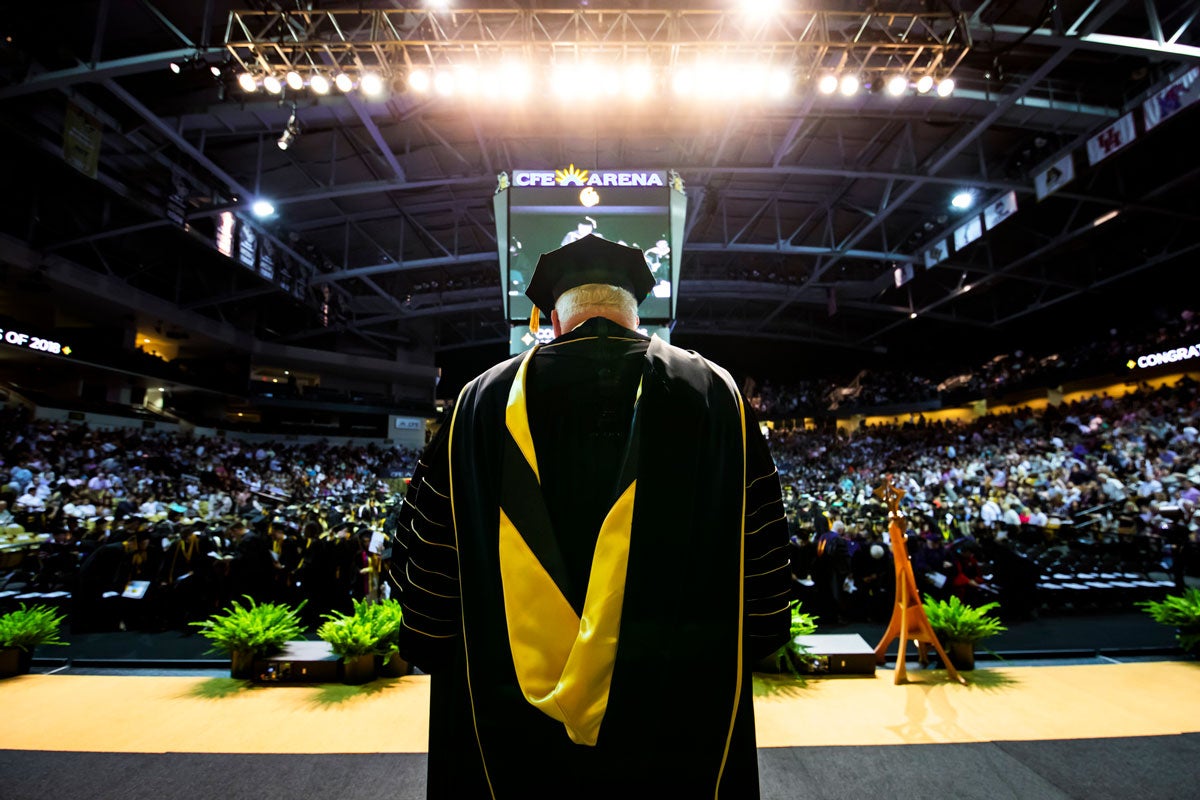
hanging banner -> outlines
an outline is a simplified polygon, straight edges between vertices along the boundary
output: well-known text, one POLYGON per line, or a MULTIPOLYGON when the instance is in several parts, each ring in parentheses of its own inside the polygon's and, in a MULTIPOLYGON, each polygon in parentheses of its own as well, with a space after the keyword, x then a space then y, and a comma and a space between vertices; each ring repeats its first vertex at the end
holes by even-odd
POLYGON ((924 264, 927 269, 947 259, 949 254, 948 240, 942 239, 929 246, 924 252, 924 264))
POLYGON ((1136 138, 1136 134, 1132 112, 1131 111, 1087 141, 1089 164, 1094 165, 1131 143, 1136 138))
POLYGON ((1073 155, 1068 153, 1045 170, 1035 175, 1034 181, 1037 199, 1040 201, 1051 194, 1072 181, 1075 176, 1073 162, 1073 155))
POLYGON ((1015 190, 1010 192, 991 203, 984 211, 984 225, 989 231, 1017 211, 1017 200, 1015 190))
POLYGON ((93 179, 97 177, 103 127, 100 121, 84 111, 73 103, 68 103, 64 123, 63 157, 66 162, 84 174, 93 179))
POLYGON ((956 229, 953 233, 954 246, 956 251, 960 251, 968 245, 981 237, 983 232, 982 222, 979 216, 977 215, 963 225, 956 229))
POLYGON ((1200 99, 1200 67, 1194 67, 1186 73, 1143 103, 1144 126, 1147 132, 1163 121, 1200 99))

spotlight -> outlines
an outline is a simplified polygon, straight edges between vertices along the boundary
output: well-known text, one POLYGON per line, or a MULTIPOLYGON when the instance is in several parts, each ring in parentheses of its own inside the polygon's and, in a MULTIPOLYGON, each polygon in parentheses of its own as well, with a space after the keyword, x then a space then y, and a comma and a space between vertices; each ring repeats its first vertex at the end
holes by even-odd
POLYGON ((279 94, 283 88, 282 83, 276 75, 271 74, 264 77, 263 82, 263 88, 268 92, 272 94, 279 94))
POLYGON ((328 78, 319 73, 315 73, 310 77, 309 85, 313 92, 319 95, 327 94, 330 90, 330 82, 328 78))
POLYGON ((857 75, 846 75, 841 78, 839 86, 841 94, 848 97, 852 96, 858 92, 860 85, 860 81, 857 75))
POLYGON ((528 95, 532 89, 532 79, 527 68, 521 64, 513 62, 505 64, 501 67, 500 74, 501 74, 503 91, 509 97, 515 99, 522 99, 528 95))
POLYGON ((182 66, 177 62, 170 62, 169 67, 170 71, 174 74, 180 74, 182 71, 182 66))
POLYGON ((947 97, 954 91, 955 85, 955 81, 951 78, 945 78, 937 83, 937 94, 941 97, 947 97))
POLYGON ((438 70, 434 77, 433 83, 435 91, 440 95, 445 96, 449 96, 455 92, 455 83, 454 76, 449 70, 438 70))
POLYGON ((209 70, 211 75, 216 78, 220 78, 222 73, 220 66, 216 65, 210 65, 209 70))
POLYGON ((293 109, 286 124, 285 129, 277 141, 277 145, 280 150, 287 150, 294 142, 300 132, 295 108, 293 104, 293 109))
POLYGON ((927 74, 918 79, 916 86, 917 91, 922 94, 926 94, 933 88, 934 80, 932 76, 927 74))
POLYGON ((644 65, 631 65, 626 70, 624 77, 626 95, 632 99, 639 100, 643 99, 650 93, 652 77, 649 68, 644 65))
POLYGON ((429 91, 431 84, 430 76, 426 71, 418 69, 410 73, 408 77, 408 84, 411 89, 420 93, 424 93, 429 91))
POLYGON ((890 77, 886 83, 886 90, 889 95, 898 97, 902 95, 907 91, 908 83, 906 76, 898 74, 890 77))
POLYGON ((260 200, 254 202, 251 209, 253 214, 257 217, 262 218, 271 216, 276 212, 273 204, 266 200, 260 200))
POLYGON ((771 71, 766 78, 766 91, 769 96, 773 98, 781 98, 786 96, 791 88, 792 77, 788 70, 782 68, 771 71))
POLYGON ((914 311, 910 313, 909 317, 911 318, 909 319, 916 319, 918 315, 918 313, 914 311))
POLYGON ((964 190, 959 192, 954 195, 951 201, 951 206, 956 209, 963 210, 970 208, 974 202, 974 192, 964 190))
POLYGON ((675 95, 684 96, 690 95, 694 91, 696 84, 696 74, 691 68, 683 68, 676 71, 672 78, 672 85, 675 95))
POLYGON ((350 75, 344 72, 339 72, 334 79, 334 84, 338 90, 344 93, 350 92, 353 88, 353 80, 350 75))
POLYGON ((832 74, 825 74, 819 79, 818 88, 821 94, 829 95, 835 92, 838 86, 838 80, 836 76, 832 74))
POLYGON ((303 77, 296 70, 291 70, 286 73, 285 80, 289 88, 298 91, 302 89, 304 84, 303 77))
POLYGON ((244 72, 238 75, 237 81, 242 90, 248 93, 254 93, 257 89, 257 82, 254 76, 248 72, 244 72))
POLYGON ((383 82, 379 75, 371 72, 367 72, 362 75, 359 85, 362 92, 366 95, 372 97, 377 97, 382 95, 384 90, 383 82))
POLYGON ((453 75, 453 86, 456 93, 464 95, 471 96, 478 94, 480 90, 480 79, 477 71, 472 67, 468 65, 459 65, 455 67, 453 75))

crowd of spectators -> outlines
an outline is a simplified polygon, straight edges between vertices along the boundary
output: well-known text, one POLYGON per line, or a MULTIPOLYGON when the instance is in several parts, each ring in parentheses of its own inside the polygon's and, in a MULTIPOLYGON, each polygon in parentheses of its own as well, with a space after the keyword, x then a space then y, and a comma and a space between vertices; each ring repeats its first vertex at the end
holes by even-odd
POLYGON ((816 380, 808 379, 784 385, 777 382, 748 380, 746 396, 761 417, 772 418, 822 415, 834 411, 859 410, 936 402, 949 406, 983 398, 997 398, 1020 390, 1058 386, 1065 382, 1121 370, 1129 359, 1174 346, 1196 344, 1200 331, 1200 315, 1187 309, 1139 331, 1109 330, 1104 336, 1093 338, 1075 346, 1035 353, 1021 349, 995 355, 980 363, 924 375, 902 370, 862 370, 853 375, 816 380))
MULTIPOLYGON (((939 597, 955 593, 971 603, 1000 598, 1007 613, 1035 613, 1039 576, 1047 570, 1066 570, 1069 559, 1126 573, 1169 572, 1181 583, 1197 536, 1193 510, 1200 497, 1197 446, 1200 404, 1197 384, 1185 377, 1173 386, 979 418, 969 424, 929 422, 918 416, 905 425, 769 431, 768 438, 784 489, 797 591, 827 625, 847 620, 887 618, 893 573, 887 514, 874 493, 887 478, 904 493, 905 533, 921 590, 939 597)), ((71 591, 76 629, 179 626, 245 594, 261 599, 307 600, 310 620, 380 589, 380 573, 386 573, 388 535, 418 453, 398 447, 332 445, 325 441, 256 443, 136 429, 96 430, 85 425, 37 420, 17 406, 0 412, 0 528, 12 523, 53 536, 17 570, 0 571, 0 580, 38 592, 71 591), (139 580, 145 593, 122 597, 139 580)))
POLYGON ((851 434, 831 429, 771 432, 771 441, 793 527, 793 575, 800 581, 814 581, 818 608, 827 622, 840 617, 874 616, 891 608, 877 598, 892 575, 887 514, 874 493, 888 478, 903 492, 904 526, 919 587, 934 596, 957 594, 970 603, 1003 597, 1009 611, 1035 611, 1037 582, 1047 569, 1111 570, 1123 575, 1165 572, 1180 586, 1195 569, 1200 475, 1197 440, 1200 423, 1200 396, 1196 382, 1184 378, 1174 385, 1115 398, 1102 395, 1036 412, 1029 410, 985 416, 969 424, 913 422, 899 426, 866 426, 851 434), (834 534, 818 555, 816 546, 826 534, 834 534))
POLYGON ((110 629, 128 625, 150 628, 173 627, 209 614, 230 600, 247 594, 257 600, 306 600, 310 622, 378 587, 385 529, 400 500, 397 488, 415 467, 417 452, 400 447, 336 446, 324 441, 251 443, 230 439, 131 429, 99 430, 84 425, 33 419, 22 406, 0 412, 0 439, 6 443, 0 458, 0 530, 14 524, 28 532, 52 534, 36 553, 0 579, 38 593, 68 592, 73 597, 71 619, 75 630, 110 629))

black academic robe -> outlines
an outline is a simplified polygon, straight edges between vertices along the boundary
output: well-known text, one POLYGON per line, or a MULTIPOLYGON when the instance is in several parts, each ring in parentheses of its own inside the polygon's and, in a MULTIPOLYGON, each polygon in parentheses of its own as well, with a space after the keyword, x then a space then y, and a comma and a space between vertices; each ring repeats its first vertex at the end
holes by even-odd
MULTIPOLYGON (((497 532, 501 506, 573 608, 582 598, 578 542, 555 541, 564 534, 545 521, 562 516, 562 498, 546 499, 505 426, 506 406, 522 357, 495 366, 463 389, 452 418, 426 454, 414 480, 418 492, 397 541, 407 627, 420 628, 426 641, 403 640, 414 662, 432 672, 428 797, 433 798, 600 798, 632 791, 676 798, 754 799, 759 797, 750 664, 781 646, 788 638, 786 530, 774 467, 729 375, 698 356, 600 320, 593 320, 549 346, 586 347, 585 339, 625 335, 640 361, 641 396, 619 472, 592 488, 611 503, 630 477, 637 478, 619 633, 606 708, 595 745, 573 743, 560 723, 529 703, 519 684, 507 625, 497 532), (457 593, 462 625, 456 633, 439 626, 450 610, 420 608, 411 596, 420 591, 435 599, 457 593), (767 576, 755 595, 773 595, 773 614, 747 615, 746 576, 760 568, 767 576), (748 615, 771 621, 768 633, 747 647, 748 615), (754 544, 765 553, 757 568, 745 565, 747 534, 762 535, 754 544), (747 509, 746 485, 752 481, 769 492, 747 509), (752 467, 748 466, 747 428, 754 435, 752 467), (434 512, 445 496, 448 514, 434 512), (760 508, 763 523, 749 521, 760 508)), ((534 358, 526 394, 534 395, 555 360, 534 358)), ((561 449, 585 461, 590 453, 577 442, 537 441, 536 450, 561 449)), ((563 465, 571 461, 560 452, 539 462, 563 465)), ((631 406, 637 382, 625 394, 631 406)))

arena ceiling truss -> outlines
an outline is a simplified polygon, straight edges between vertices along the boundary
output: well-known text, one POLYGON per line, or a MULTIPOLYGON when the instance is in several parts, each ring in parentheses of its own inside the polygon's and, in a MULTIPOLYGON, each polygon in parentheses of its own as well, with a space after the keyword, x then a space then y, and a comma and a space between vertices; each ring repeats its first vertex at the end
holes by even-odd
POLYGON ((0 129, 15 161, 2 224, 10 269, 51 270, 55 279, 150 318, 169 310, 185 329, 250 335, 267 348, 299 347, 359 352, 389 359, 505 344, 492 199, 500 175, 516 169, 673 169, 682 175, 689 201, 675 340, 700 348, 714 336, 868 352, 904 343, 916 331, 966 339, 1144 275, 1162 275, 1195 257, 1200 241, 1194 108, 1147 129, 1144 107, 1174 85, 1188 95, 1200 57, 1196 31, 1200 3, 1159 0, 974 0, 784 3, 771 15, 750 16, 733 2, 447 3, 188 2, 100 0, 39 10, 26 3, 3 11, 0 129), (269 199, 275 213, 251 225, 275 252, 280 272, 267 281, 216 252, 209 230, 230 210, 246 217, 256 199, 269 199), (82 117, 99 138, 96 163, 79 171, 50 169, 82 117), (1092 164, 1088 142, 1111 128, 1136 140, 1092 164), (642 97, 624 96, 595 65, 641 73, 642 97), (1075 176, 1040 200, 1037 180, 1069 156, 1075 176), (974 240, 954 246, 955 231, 993 207, 1003 219, 982 219, 974 240), (822 93, 820 81, 856 76, 858 91, 822 93), (314 81, 341 74, 353 88, 316 93, 314 81), (971 211, 951 209, 950 198, 963 189, 975 195, 971 211), (955 82, 947 97, 917 81, 955 82), (885 87, 899 73, 906 87, 894 97, 885 87), (561 67, 566 91, 550 82, 561 67))

